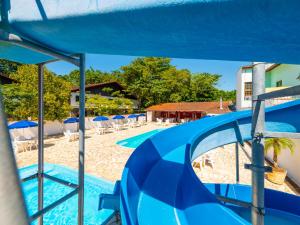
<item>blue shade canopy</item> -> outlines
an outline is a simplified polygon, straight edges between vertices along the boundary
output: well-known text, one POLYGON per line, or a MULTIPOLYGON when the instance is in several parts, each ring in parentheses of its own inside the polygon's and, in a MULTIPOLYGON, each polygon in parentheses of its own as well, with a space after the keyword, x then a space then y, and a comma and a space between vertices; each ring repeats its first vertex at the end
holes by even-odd
POLYGON ((125 119, 125 117, 121 115, 117 115, 113 117, 114 120, 125 119))
POLYGON ((64 121, 64 124, 73 123, 78 123, 79 122, 79 118, 73 117, 71 118, 69 118, 64 121))
POLYGON ((129 119, 136 118, 139 116, 135 114, 132 114, 128 116, 129 119))
POLYGON ((145 117, 146 115, 143 113, 137 115, 140 117, 141 115, 141 117, 145 117))
MULTIPOLYGON (((2 13, 5 26, 0 28, 19 35, 29 40, 66 54, 85 53, 120 55, 151 56, 164 56, 176 58, 212 59, 225 60, 258 61, 289 63, 300 63, 300 32, 299 28, 300 20, 299 12, 300 4, 299 0, 173 0, 126 0, 121 1, 103 0, 84 0, 46 1, 26 0, 26 5, 23 0, 4 0, 2 13)), ((50 59, 49 57, 20 47, 10 43, 0 42, 0 57, 25 63, 38 63, 50 59)), ((0 33, 5 40, 6 35, 0 33)))
POLYGON ((35 127, 39 125, 35 122, 30 121, 26 120, 21 120, 23 121, 19 121, 12 124, 7 127, 10 129, 17 129, 24 128, 35 127))
POLYGON ((108 117, 102 116, 98 116, 94 118, 93 121, 107 121, 110 119, 108 117))

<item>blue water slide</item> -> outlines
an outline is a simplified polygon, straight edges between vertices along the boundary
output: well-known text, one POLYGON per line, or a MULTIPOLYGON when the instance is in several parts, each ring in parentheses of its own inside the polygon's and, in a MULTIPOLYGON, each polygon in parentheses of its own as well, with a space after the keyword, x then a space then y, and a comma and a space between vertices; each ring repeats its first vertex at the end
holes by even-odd
MULTIPOLYGON (((154 225, 179 224, 183 225, 190 224, 199 224, 203 225, 212 224, 250 224, 250 210, 245 208, 223 203, 217 199, 216 194, 251 202, 251 187, 240 185, 214 184, 203 184, 193 171, 191 163, 195 158, 217 147, 243 140, 251 140, 251 111, 240 111, 213 117, 206 118, 167 129, 149 138, 135 150, 129 159, 123 172, 121 183, 121 204, 120 209, 123 224, 134 225, 154 225)), ((276 191, 266 189, 265 194, 266 208, 266 224, 300 224, 300 202, 299 197, 276 191)), ((300 121, 296 115, 300 115, 300 101, 294 101, 266 109, 266 131, 300 132, 300 121)))

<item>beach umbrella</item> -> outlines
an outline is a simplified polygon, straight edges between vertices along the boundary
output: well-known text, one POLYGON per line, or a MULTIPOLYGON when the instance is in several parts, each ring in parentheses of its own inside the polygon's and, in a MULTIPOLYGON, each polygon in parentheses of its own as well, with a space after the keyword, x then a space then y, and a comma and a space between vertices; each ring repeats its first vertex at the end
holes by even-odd
MULTIPOLYGON (((71 117, 69 118, 63 121, 65 122, 62 123, 66 124, 70 124, 77 123, 77 125, 76 129, 78 132, 79 126, 78 127, 79 123, 78 125, 79 121, 79 118, 75 117, 71 117)), ((68 129, 66 127, 65 125, 65 129, 68 129)))
POLYGON ((38 126, 38 123, 31 121, 25 120, 21 120, 23 121, 19 121, 12 124, 7 127, 11 130, 16 129, 22 129, 23 137, 25 132, 24 130, 27 128, 36 127, 38 126))
POLYGON ((102 116, 98 116, 94 118, 93 121, 97 121, 95 122, 100 121, 107 121, 110 119, 108 117, 102 116))
POLYGON ((64 124, 74 123, 78 123, 79 121, 80 120, 76 117, 72 117, 67 119, 64 121, 64 124))
POLYGON ((143 113, 139 114, 137 115, 143 117, 147 116, 143 113))
POLYGON ((114 120, 118 120, 125 119, 125 117, 121 115, 117 115, 113 117, 114 120))
POLYGON ((130 119, 137 118, 139 116, 135 114, 132 114, 127 117, 130 119))
POLYGON ((10 129, 23 129, 21 128, 25 129, 23 128, 35 127, 39 125, 35 122, 30 121, 26 120, 21 120, 23 121, 19 121, 12 124, 7 127, 10 129))

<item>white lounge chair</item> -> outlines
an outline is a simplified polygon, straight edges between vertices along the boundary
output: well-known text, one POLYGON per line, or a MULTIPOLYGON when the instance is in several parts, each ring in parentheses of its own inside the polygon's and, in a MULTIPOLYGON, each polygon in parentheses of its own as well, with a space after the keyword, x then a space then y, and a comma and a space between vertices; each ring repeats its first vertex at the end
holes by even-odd
POLYGON ((15 153, 16 151, 16 153, 20 151, 20 150, 25 151, 28 149, 29 145, 29 141, 27 140, 26 139, 24 136, 18 136, 14 138, 13 143, 13 148, 15 153))
POLYGON ((165 123, 162 125, 166 126, 169 126, 170 124, 170 119, 168 119, 170 118, 166 119, 165 123))
POLYGON ((118 123, 113 123, 115 122, 112 123, 114 130, 115 131, 120 131, 122 127, 122 125, 118 123))
POLYGON ((69 142, 74 141, 79 138, 79 133, 77 132, 71 132, 70 130, 66 130, 68 131, 64 132, 65 137, 66 137, 69 142))
POLYGON ((163 120, 161 118, 157 118, 156 120, 158 124, 159 125, 163 125, 163 120))

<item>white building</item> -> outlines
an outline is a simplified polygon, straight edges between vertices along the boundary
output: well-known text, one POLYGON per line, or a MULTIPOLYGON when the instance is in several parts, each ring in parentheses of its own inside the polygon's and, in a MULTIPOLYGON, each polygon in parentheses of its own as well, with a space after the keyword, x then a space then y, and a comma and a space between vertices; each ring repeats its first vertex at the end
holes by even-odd
MULTIPOLYGON (((117 92, 122 95, 126 98, 132 101, 133 105, 133 108, 136 109, 138 108, 138 101, 137 101, 135 96, 129 94, 125 91, 124 87, 117 82, 105 82, 107 83, 102 83, 92 84, 86 85, 86 89, 85 87, 87 97, 88 96, 91 95, 99 95, 102 97, 109 99, 113 99, 115 98, 112 94, 117 92)), ((71 90, 71 95, 70 102, 72 109, 73 114, 78 114, 79 108, 79 87, 76 87, 71 90)))
MULTIPOLYGON (((274 64, 266 64, 266 73, 265 82, 266 92, 268 92, 285 88, 297 85, 300 85, 300 65, 274 64)), ((248 65, 240 68, 237 73, 237 81, 236 106, 237 110, 249 109, 252 105, 252 65, 248 65)), ((289 150, 285 149, 282 150, 278 158, 279 165, 284 168, 287 169, 289 178, 293 180, 296 184, 300 185, 300 175, 299 171, 300 159, 300 139, 292 139, 295 144, 295 154, 291 155, 289 150)), ((300 96, 290 96, 292 97, 287 97, 268 100, 265 102, 267 107, 269 106, 278 104, 293 100, 300 97, 300 96)), ((271 151, 265 156, 271 160, 273 156, 271 151)))
MULTIPOLYGON (((266 64, 265 68, 266 72, 265 82, 266 92, 277 90, 289 87, 296 85, 300 85, 300 65, 276 64, 266 64)), ((239 110, 247 109, 251 108, 252 104, 252 73, 253 65, 248 65, 240 68, 237 73, 236 100, 236 109, 239 110)), ((273 99, 266 101, 266 106, 276 105, 288 101, 290 101, 296 98, 295 96, 290 96, 292 97, 287 97, 283 98, 273 99)))

